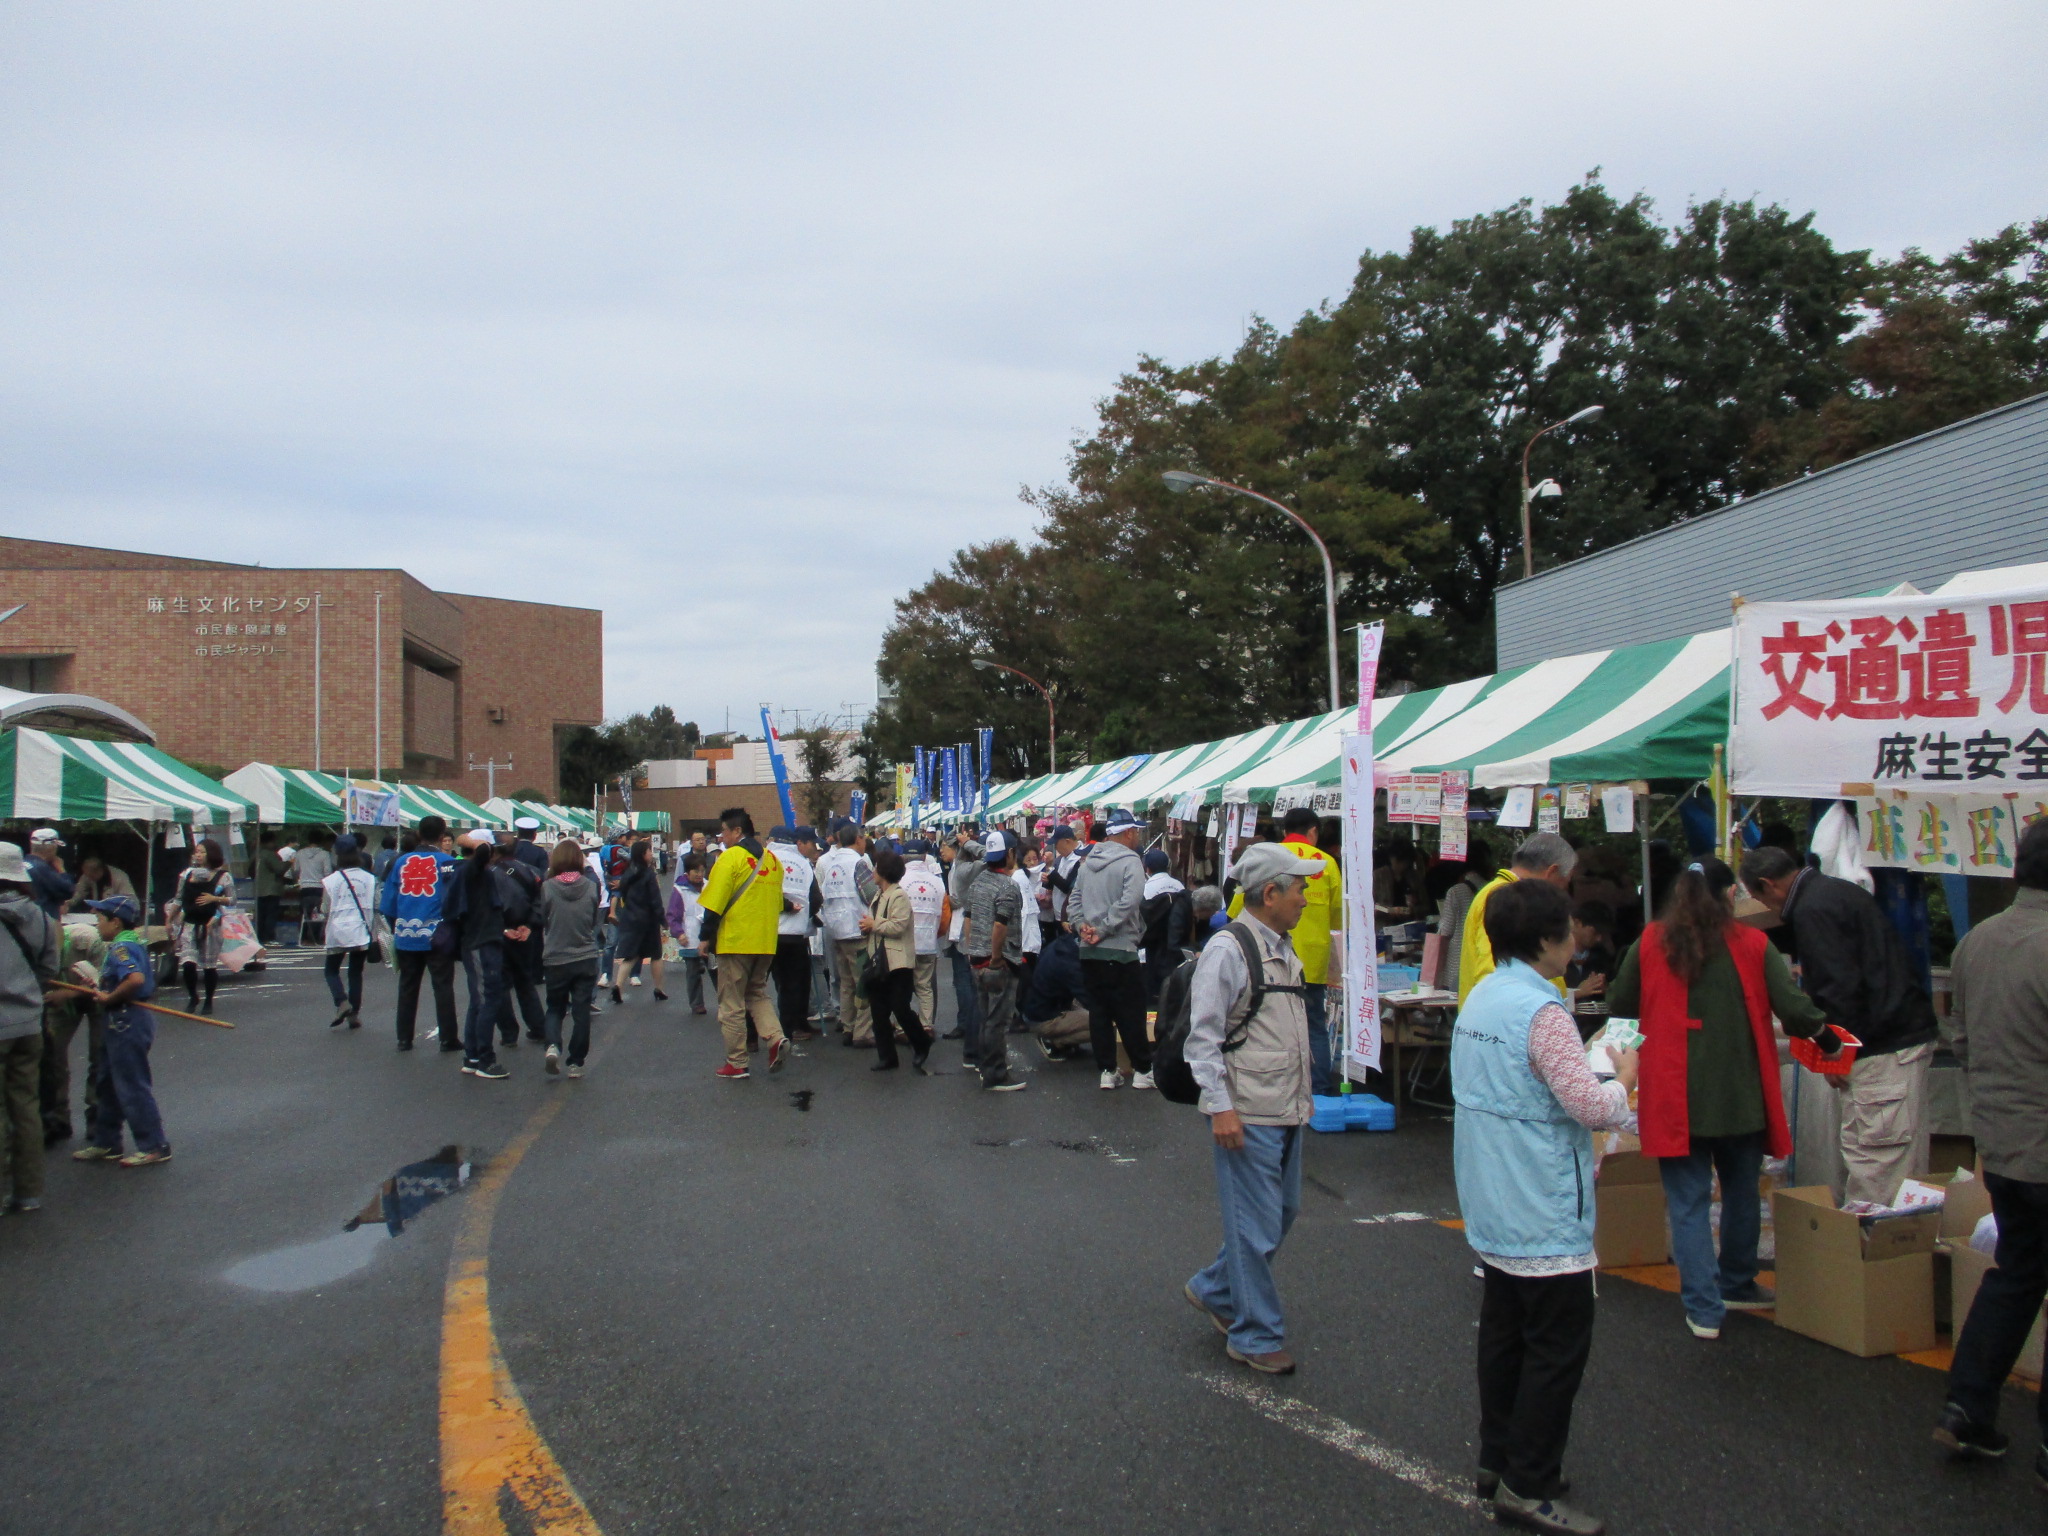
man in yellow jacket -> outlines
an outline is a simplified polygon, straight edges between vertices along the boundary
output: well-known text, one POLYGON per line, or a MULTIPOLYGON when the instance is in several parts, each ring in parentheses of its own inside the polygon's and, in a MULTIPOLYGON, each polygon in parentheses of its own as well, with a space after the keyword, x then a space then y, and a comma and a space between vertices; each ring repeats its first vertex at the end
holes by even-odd
POLYGON ((758 842, 750 815, 742 807, 722 811, 720 839, 724 845, 700 897, 704 917, 699 950, 716 956, 719 1020, 728 1058, 715 1075, 726 1080, 749 1078, 747 1032, 749 1016, 769 1051, 768 1071, 781 1071, 790 1050, 769 995, 769 977, 778 942, 779 920, 784 907, 782 866, 774 853, 758 842))
MULTIPOLYGON (((1323 871, 1307 880, 1307 906, 1291 935, 1295 952, 1302 964, 1312 1063, 1312 1091, 1320 1096, 1338 1092, 1327 1018, 1326 993, 1333 936, 1341 933, 1343 922, 1342 872, 1337 861, 1313 842, 1319 819, 1311 808, 1296 807, 1283 815, 1283 842, 1294 855, 1319 861, 1323 871)), ((1233 893, 1227 913, 1232 919, 1239 915, 1243 902, 1241 891, 1233 893)))
MULTIPOLYGON (((1484 930, 1483 913, 1486 902, 1494 892, 1518 879, 1539 878, 1567 891, 1578 854, 1562 836, 1554 833, 1538 833, 1525 840, 1516 850, 1509 864, 1473 896, 1465 920, 1459 956, 1458 993, 1461 1007, 1479 981, 1495 969, 1493 950, 1484 930)), ((1561 992, 1567 991, 1561 976, 1555 983, 1561 992)))

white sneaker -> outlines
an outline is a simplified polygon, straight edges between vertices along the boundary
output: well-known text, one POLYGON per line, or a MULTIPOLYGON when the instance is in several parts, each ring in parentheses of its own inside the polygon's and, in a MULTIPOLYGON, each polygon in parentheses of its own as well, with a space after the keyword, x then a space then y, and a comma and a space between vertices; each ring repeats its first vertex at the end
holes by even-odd
POLYGON ((1137 1072, 1133 1076, 1129 1085, 1134 1089, 1153 1089, 1155 1085, 1152 1074, 1148 1072, 1137 1072))
POLYGON ((546 1049, 544 1061, 546 1072, 551 1075, 558 1073, 560 1069, 560 1053, 559 1048, 550 1044, 546 1049))
POLYGON ((1099 1087, 1104 1090, 1114 1090, 1123 1086, 1123 1079, 1117 1071, 1103 1071, 1100 1076, 1099 1087))
POLYGON ((642 985, 642 979, 636 975, 629 978, 629 984, 634 987, 638 987, 642 985))

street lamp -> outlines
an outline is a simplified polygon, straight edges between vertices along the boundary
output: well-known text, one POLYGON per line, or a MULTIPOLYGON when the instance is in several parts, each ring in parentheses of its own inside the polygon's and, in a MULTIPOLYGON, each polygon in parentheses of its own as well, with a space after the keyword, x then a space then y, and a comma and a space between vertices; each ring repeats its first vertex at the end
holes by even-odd
POLYGON ((979 670, 998 669, 1020 677, 1040 692, 1045 699, 1048 711, 1048 763, 1049 773, 1056 773, 1056 723, 1053 698, 1048 688, 1030 675, 1008 665, 979 656, 970 658, 972 666, 979 670))
POLYGON ((1201 486, 1211 486, 1240 494, 1265 504, 1282 513, 1313 540, 1321 557, 1324 572, 1330 708, 1334 712, 1342 707, 1340 698, 1336 609, 1336 587, 1333 563, 1325 543, 1312 527, 1293 510, 1277 500, 1239 485, 1181 470, 1168 470, 1161 477, 1174 492, 1185 492, 1201 486))
POLYGON ((1560 495, 1561 491, 1554 481, 1545 481, 1542 486, 1532 488, 1529 477, 1530 452, 1540 438, 1559 429, 1591 421, 1604 413, 1604 406, 1596 403, 1542 428, 1528 439, 1521 459, 1521 512, 1524 579, 1532 577, 1534 572, 1532 535, 1531 502, 1538 495, 1560 495))

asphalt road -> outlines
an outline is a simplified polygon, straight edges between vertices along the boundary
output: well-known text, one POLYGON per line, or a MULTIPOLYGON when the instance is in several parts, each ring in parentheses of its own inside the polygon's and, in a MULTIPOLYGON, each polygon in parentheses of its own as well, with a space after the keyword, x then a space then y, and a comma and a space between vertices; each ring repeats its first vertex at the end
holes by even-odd
MULTIPOLYGON (((134 1172, 52 1158, 46 1211, 0 1222, 7 1412, 0 1416, 0 1531, 427 1533, 442 1528, 439 1355, 451 1247, 468 1194, 435 1203, 398 1233, 340 1230, 394 1171, 452 1144, 485 1165, 551 1096, 568 1096, 506 1183, 489 1246, 489 1299, 505 1362, 542 1434, 603 1532, 1436 1532, 1483 1529, 1484 1515, 1457 1500, 1473 1465, 1475 1284, 1460 1234, 1429 1221, 1373 1221, 1392 1212, 1452 1213, 1448 1124, 1413 1118, 1396 1134, 1311 1138, 1305 1205, 1280 1269, 1299 1375, 1255 1390, 1178 1288, 1213 1253, 1217 1229, 1204 1123, 1152 1094, 1099 1092, 1087 1065, 1049 1065, 1018 1036, 1029 1092, 982 1096, 943 1043, 936 1078, 868 1073, 869 1055, 817 1041, 783 1075, 722 1084, 715 1026, 641 989, 600 1018, 590 1076, 547 1079, 535 1046, 508 1052, 509 1082, 461 1077, 455 1056, 392 1050, 389 974, 374 967, 363 1031, 331 1031, 318 973, 289 951, 274 969, 224 984, 220 1010, 236 1031, 163 1020, 154 1069, 176 1160, 134 1172)), ((1993 1468, 1951 1468, 1928 1441, 1942 1378, 1902 1360, 1861 1361, 1745 1317, 1715 1346, 1690 1339, 1673 1296, 1609 1279, 1568 1463, 1581 1499, 1620 1532, 2015 1532, 2048 1518, 2021 1458, 1993 1468)), ((2034 1400, 2011 1393, 2007 1428, 2028 1424, 2034 1400)), ((533 1528, 508 1501, 507 1530, 533 1528)))

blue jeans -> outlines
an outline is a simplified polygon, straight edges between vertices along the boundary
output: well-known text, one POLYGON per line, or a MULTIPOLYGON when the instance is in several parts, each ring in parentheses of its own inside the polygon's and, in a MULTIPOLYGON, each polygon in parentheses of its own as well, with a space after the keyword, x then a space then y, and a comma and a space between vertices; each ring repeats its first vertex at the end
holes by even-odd
POLYGON ((1245 1125, 1243 1149, 1235 1151, 1213 1148, 1224 1234, 1218 1258, 1189 1281, 1189 1288, 1207 1308, 1233 1319, 1229 1343, 1242 1354, 1264 1354, 1284 1347, 1284 1319, 1271 1265, 1298 1211, 1301 1191, 1303 1126, 1245 1125))
POLYGON ((964 1036, 963 1049, 967 1060, 975 1061, 980 1015, 978 985, 972 963, 956 943, 947 945, 950 954, 956 1004, 956 1021, 964 1036))
POLYGON ((472 1065, 488 1065, 496 1061, 494 1042, 497 1023, 505 1008, 504 952, 502 943, 488 943, 464 950, 463 960, 468 984, 468 1005, 464 1029, 465 1060, 472 1065))
POLYGON ((1338 1093, 1338 1075, 1333 1070, 1331 1037, 1327 1017, 1327 993, 1324 984, 1309 983, 1305 990, 1304 1000, 1307 1017, 1312 1070, 1312 1090, 1314 1094, 1327 1096, 1338 1093))
POLYGON ((1750 1295, 1757 1279, 1761 1212, 1758 1182, 1764 1148, 1760 1132, 1741 1136, 1693 1139, 1689 1156, 1659 1158, 1675 1260, 1680 1273, 1680 1293, 1688 1317, 1704 1326, 1719 1327, 1726 1315, 1725 1301, 1750 1295), (1722 1194, 1720 1253, 1716 1255, 1710 1220, 1713 1178, 1718 1169, 1722 1194))
POLYGON ((155 1151, 168 1146, 153 1092, 149 1054, 154 1038, 153 1016, 138 1008, 117 1008, 107 1013, 104 1031, 103 1070, 96 1083, 97 1114, 92 1136, 96 1145, 118 1149, 122 1142, 122 1127, 125 1122, 139 1151, 155 1151))

